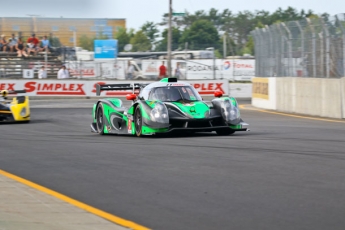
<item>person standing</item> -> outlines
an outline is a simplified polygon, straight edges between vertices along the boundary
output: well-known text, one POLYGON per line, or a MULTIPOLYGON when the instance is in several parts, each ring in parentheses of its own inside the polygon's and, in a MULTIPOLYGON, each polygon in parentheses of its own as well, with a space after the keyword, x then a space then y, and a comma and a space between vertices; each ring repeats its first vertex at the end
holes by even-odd
POLYGON ((179 63, 176 63, 176 67, 175 72, 174 74, 176 78, 180 79, 181 77, 181 72, 180 68, 179 63))
POLYGON ((161 79, 165 77, 166 77, 166 68, 164 64, 164 61, 163 61, 161 66, 159 68, 159 74, 158 78, 161 79))
POLYGON ((45 66, 42 66, 40 70, 38 72, 38 78, 41 79, 47 78, 47 73, 45 69, 45 66))
POLYGON ((65 65, 63 65, 60 70, 59 70, 57 75, 57 79, 65 79, 69 78, 69 74, 68 70, 67 70, 65 65))
POLYGON ((134 71, 134 67, 130 61, 128 61, 127 75, 127 79, 130 80, 134 79, 133 78, 134 71))

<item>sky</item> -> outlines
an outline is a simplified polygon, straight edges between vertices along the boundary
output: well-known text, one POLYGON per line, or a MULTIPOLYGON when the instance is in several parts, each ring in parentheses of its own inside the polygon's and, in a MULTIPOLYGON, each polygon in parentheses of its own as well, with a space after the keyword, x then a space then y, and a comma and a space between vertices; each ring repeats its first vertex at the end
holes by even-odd
MULTIPOLYGON (((42 17, 88 18, 122 18, 126 19, 127 28, 133 28, 137 31, 146 21, 152 21, 156 23, 161 22, 163 13, 168 13, 169 7, 169 0, 28 0, 10 0, 5 4, 1 4, 0 13, 1 17, 27 17, 31 15, 38 15, 42 17)), ((296 8, 299 11, 303 9, 306 10, 312 9, 316 14, 326 13, 333 15, 341 13, 345 13, 345 7, 344 0, 331 0, 333 1, 320 0, 262 0, 172 0, 173 8, 173 12, 183 12, 187 11, 193 13, 198 10, 203 10, 208 11, 212 8, 222 11, 228 9, 235 13, 246 10, 254 12, 256 10, 264 10, 273 12, 280 7, 285 9, 289 6, 296 8)))

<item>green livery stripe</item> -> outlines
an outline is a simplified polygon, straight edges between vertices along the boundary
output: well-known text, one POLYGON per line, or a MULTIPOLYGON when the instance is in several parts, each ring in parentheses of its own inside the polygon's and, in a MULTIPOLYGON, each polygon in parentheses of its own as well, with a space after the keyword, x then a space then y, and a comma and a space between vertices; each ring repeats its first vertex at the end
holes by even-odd
POLYGON ((142 126, 142 134, 150 134, 163 132, 167 132, 168 130, 168 128, 161 128, 157 129, 151 128, 147 126, 142 126))
POLYGON ((150 116, 146 113, 145 109, 144 109, 142 104, 140 104, 140 106, 142 117, 143 117, 150 120, 150 116))
POLYGON ((208 114, 209 110, 210 110, 208 105, 207 105, 203 102, 195 101, 197 102, 183 103, 175 102, 171 103, 178 107, 181 111, 189 115, 194 118, 205 118, 205 114, 208 114))
POLYGON ((240 125, 230 125, 230 128, 233 129, 241 129, 242 127, 242 125, 238 124, 240 125))

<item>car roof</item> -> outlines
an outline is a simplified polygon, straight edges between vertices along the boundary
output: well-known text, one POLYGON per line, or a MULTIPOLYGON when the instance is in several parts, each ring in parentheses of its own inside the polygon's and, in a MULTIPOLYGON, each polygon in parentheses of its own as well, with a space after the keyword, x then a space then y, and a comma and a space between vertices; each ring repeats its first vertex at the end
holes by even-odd
POLYGON ((169 83, 168 78, 163 78, 161 81, 152 83, 146 86, 145 89, 147 89, 145 90, 159 87, 174 86, 190 86, 192 85, 186 82, 179 81, 175 82, 170 82, 169 83))

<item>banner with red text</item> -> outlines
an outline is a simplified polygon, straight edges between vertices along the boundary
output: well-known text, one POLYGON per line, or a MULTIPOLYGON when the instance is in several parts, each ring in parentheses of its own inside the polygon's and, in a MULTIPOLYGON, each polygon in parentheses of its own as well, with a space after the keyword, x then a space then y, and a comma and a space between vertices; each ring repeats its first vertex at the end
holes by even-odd
MULTIPOLYGON (((118 84, 131 83, 131 81, 91 81, 79 80, 81 81, 73 80, 0 80, 0 90, 26 90, 26 95, 31 96, 96 96, 96 91, 95 84, 118 84)), ((213 95, 215 91, 222 91, 224 95, 229 95, 229 85, 227 80, 201 80, 199 81, 184 81, 191 84, 198 91, 201 96, 209 96, 213 95)), ((110 91, 102 92, 101 96, 124 96, 131 92, 131 90, 125 90, 123 91, 110 91)), ((142 83, 146 84, 152 82, 144 81, 135 81, 135 83, 142 83)))

